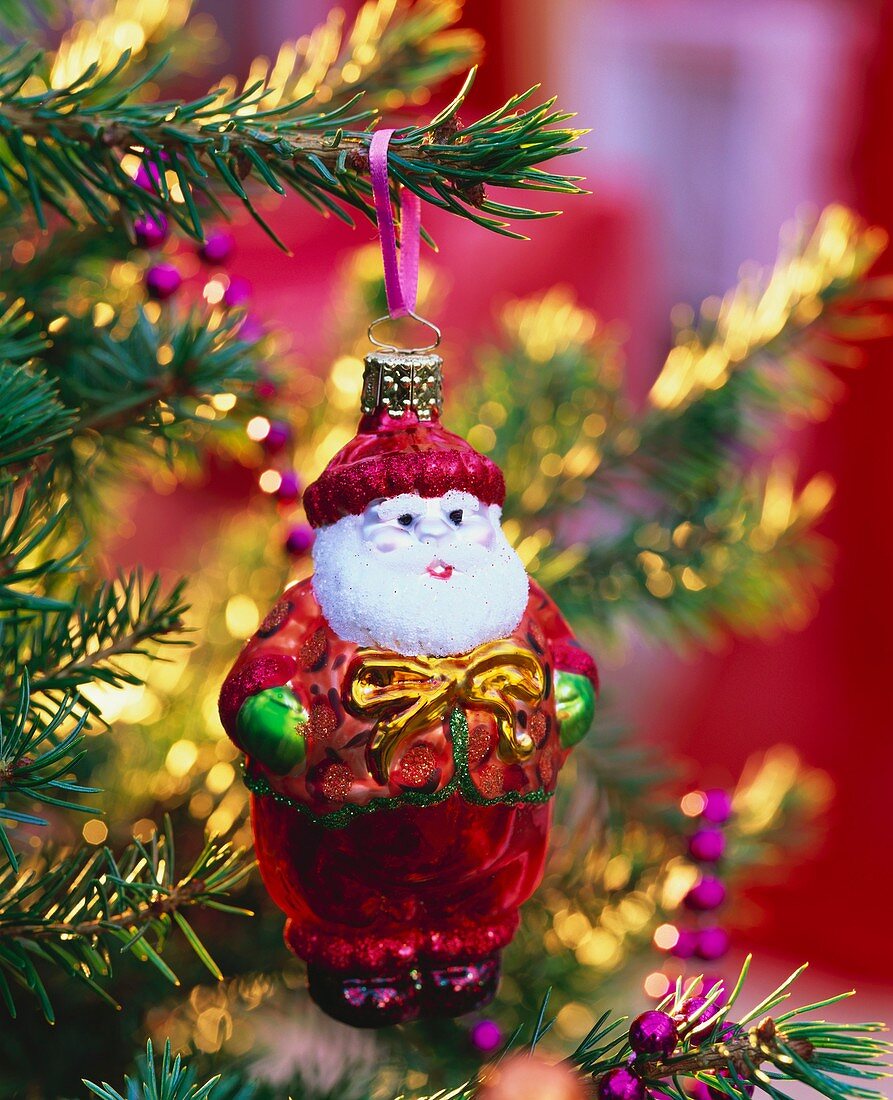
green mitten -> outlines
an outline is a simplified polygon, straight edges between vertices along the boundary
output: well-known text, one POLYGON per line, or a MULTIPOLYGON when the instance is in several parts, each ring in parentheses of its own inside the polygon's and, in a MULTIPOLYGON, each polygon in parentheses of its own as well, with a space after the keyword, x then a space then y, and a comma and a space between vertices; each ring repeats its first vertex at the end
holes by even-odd
POLYGON ((289 688, 284 686, 266 689, 246 699, 238 713, 237 725, 240 744, 248 754, 276 774, 285 775, 304 762, 306 753, 304 733, 300 727, 308 720, 308 713, 289 688))
POLYGON ((556 708, 556 713, 559 723, 561 743, 566 749, 574 746, 587 734, 592 724, 595 712, 596 695, 594 686, 588 677, 570 672, 556 671, 554 677, 556 708))

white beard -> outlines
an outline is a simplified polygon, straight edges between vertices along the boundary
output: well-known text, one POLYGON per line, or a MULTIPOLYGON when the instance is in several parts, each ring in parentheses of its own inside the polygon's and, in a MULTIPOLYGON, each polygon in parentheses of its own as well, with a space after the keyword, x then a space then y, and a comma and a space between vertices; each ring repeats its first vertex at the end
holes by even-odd
POLYGON ((313 552, 314 565, 313 590, 328 623, 341 639, 363 646, 375 646, 406 655, 450 656, 467 653, 478 645, 510 636, 520 623, 529 598, 529 582, 524 566, 498 525, 489 547, 457 540, 437 552, 455 569, 448 581, 432 577, 425 571, 432 558, 432 547, 419 544, 386 553, 374 549, 362 536, 361 517, 349 516, 317 531, 313 552))

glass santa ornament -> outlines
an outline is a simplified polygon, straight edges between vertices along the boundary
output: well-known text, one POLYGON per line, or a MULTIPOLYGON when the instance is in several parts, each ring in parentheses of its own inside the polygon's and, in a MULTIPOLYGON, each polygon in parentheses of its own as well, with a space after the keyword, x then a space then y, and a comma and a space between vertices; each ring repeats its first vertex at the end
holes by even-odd
POLYGON ((528 575, 500 526, 505 481, 497 465, 441 425, 442 361, 438 355, 393 351, 366 357, 360 428, 303 495, 308 521, 316 530, 313 576, 289 587, 246 646, 223 686, 220 707, 224 727, 245 755, 257 857, 266 888, 286 916, 285 941, 307 963, 310 996, 333 1017, 358 1026, 384 1026, 423 1016, 454 1016, 479 1008, 494 996, 501 952, 517 928, 519 906, 533 893, 542 876, 556 776, 572 745, 586 733, 593 717, 597 682, 594 661, 579 646, 552 601, 528 575))

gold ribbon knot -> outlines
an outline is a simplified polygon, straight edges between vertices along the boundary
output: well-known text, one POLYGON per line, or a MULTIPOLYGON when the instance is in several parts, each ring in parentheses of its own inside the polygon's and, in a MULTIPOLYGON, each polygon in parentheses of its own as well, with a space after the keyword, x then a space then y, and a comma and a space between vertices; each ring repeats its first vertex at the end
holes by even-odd
POLYGON ((526 730, 516 731, 514 703, 540 704, 545 690, 545 672, 539 659, 532 651, 507 640, 483 643, 468 654, 452 657, 402 656, 386 650, 371 648, 358 650, 347 671, 343 694, 345 707, 354 717, 374 723, 374 731, 366 752, 370 769, 378 782, 386 783, 394 753, 403 741, 443 720, 456 705, 477 707, 492 714, 497 724, 500 757, 518 762, 528 758, 536 746, 526 730))

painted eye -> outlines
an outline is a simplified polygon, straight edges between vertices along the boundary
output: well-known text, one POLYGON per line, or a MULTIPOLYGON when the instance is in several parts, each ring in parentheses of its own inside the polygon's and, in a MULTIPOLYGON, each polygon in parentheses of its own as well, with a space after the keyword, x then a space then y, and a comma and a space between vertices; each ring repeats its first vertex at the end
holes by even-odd
POLYGON ((457 526, 461 525, 463 518, 463 509, 455 509, 449 513, 449 518, 453 524, 457 526))
POLYGON ((407 527, 411 526, 413 521, 413 517, 410 513, 406 513, 398 517, 398 523, 402 526, 407 527))

